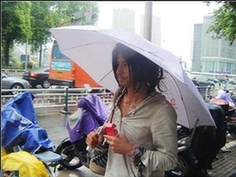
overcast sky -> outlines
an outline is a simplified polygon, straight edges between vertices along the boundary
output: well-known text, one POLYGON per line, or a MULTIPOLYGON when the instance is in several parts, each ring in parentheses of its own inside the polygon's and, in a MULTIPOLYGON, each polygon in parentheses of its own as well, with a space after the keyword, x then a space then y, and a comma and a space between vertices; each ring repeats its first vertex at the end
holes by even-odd
MULTIPOLYGON (((213 12, 213 10, 217 8, 217 6, 213 1, 211 6, 207 6, 201 1, 186 1, 188 2, 180 1, 175 2, 173 1, 153 1, 153 15, 160 17, 161 21, 161 47, 165 48, 173 53, 178 56, 181 56, 183 60, 187 62, 189 68, 191 64, 190 58, 191 52, 191 44, 193 37, 193 30, 194 24, 203 22, 203 16, 208 15, 213 12)), ((100 11, 99 16, 99 20, 97 25, 103 27, 108 28, 112 28, 112 14, 113 8, 122 7, 126 7, 130 9, 135 11, 135 27, 138 34, 140 33, 140 23, 141 15, 144 15, 145 5, 144 1, 139 2, 135 1, 98 1, 100 11)))

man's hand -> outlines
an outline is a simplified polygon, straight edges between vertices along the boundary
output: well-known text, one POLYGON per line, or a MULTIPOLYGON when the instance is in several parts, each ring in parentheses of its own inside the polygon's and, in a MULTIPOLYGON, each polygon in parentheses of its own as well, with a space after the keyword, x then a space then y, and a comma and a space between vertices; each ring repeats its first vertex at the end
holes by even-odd
POLYGON ((122 134, 118 134, 120 135, 114 136, 104 135, 103 137, 105 138, 107 143, 111 146, 112 150, 116 153, 128 155, 130 155, 131 152, 134 146, 134 145, 130 143, 128 139, 122 134))
POLYGON ((101 128, 100 126, 96 131, 92 131, 87 135, 86 139, 86 143, 90 148, 94 148, 96 145, 100 143, 101 144, 103 140, 103 137, 104 131, 100 131, 101 129, 101 128), (99 131, 99 135, 98 133, 99 131))

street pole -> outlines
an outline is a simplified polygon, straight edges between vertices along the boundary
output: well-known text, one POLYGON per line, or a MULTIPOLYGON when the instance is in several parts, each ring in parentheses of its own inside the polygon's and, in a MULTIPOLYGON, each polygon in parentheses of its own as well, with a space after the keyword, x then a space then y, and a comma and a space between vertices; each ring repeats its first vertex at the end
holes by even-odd
POLYGON ((28 39, 26 40, 25 53, 25 72, 27 69, 28 56, 27 58, 28 53, 27 51, 28 49, 27 50, 28 47, 28 39))
POLYGON ((151 41, 152 33, 152 1, 147 1, 149 2, 145 2, 145 7, 144 22, 144 38, 145 38, 150 41, 151 41))

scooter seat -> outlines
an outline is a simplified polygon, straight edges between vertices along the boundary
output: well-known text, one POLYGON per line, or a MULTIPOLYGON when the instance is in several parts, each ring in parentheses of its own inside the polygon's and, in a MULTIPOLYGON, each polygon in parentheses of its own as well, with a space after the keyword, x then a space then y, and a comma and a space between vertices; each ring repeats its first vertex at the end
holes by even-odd
POLYGON ((41 160, 41 161, 48 162, 57 162, 61 160, 62 158, 60 155, 51 151, 44 151, 42 152, 33 154, 41 160))

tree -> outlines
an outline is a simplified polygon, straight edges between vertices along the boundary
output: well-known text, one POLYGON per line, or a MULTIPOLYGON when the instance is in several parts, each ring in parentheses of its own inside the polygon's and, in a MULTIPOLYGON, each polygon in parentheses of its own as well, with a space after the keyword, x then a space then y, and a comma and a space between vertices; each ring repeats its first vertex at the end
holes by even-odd
MULTIPOLYGON (((32 47, 33 51, 37 50, 41 45, 47 43, 50 39, 51 33, 50 35, 49 29, 53 27, 56 27, 61 26, 61 22, 66 20, 70 20, 73 14, 78 13, 85 14, 86 10, 88 7, 93 9, 94 14, 96 17, 91 24, 94 24, 97 20, 98 8, 96 3, 89 1, 50 1, 44 2, 46 1, 38 1, 40 2, 35 1, 37 2, 32 2, 33 6, 32 7, 31 14, 33 21, 32 20, 33 37, 31 40, 32 47)), ((82 25, 88 24, 83 17, 82 21, 82 25)))
POLYGON ((48 2, 40 1, 34 1, 36 2, 32 2, 31 15, 31 23, 32 33, 33 33, 32 37, 29 41, 29 44, 31 44, 31 48, 32 52, 34 52, 38 50, 41 45, 42 44, 47 43, 49 34, 48 29, 55 26, 58 22, 57 18, 55 17, 57 14, 51 12, 50 7, 52 6, 53 2, 47 1, 48 2))
POLYGON ((43 2, 33 2, 33 6, 32 15, 33 19, 35 19, 33 24, 32 29, 36 29, 33 33, 33 37, 30 42, 32 46, 32 52, 34 52, 38 49, 40 49, 39 51, 40 55, 39 60, 39 66, 41 66, 42 50, 42 45, 46 44, 51 39, 50 37, 51 35, 49 31, 49 28, 61 26, 62 21, 67 21, 71 22, 71 17, 75 14, 81 14, 79 15, 83 18, 80 19, 82 25, 90 24, 94 24, 97 20, 98 15, 98 8, 97 3, 89 1, 88 2, 84 1, 53 1, 45 2, 41 1, 43 2), (94 15, 91 21, 92 22, 87 22, 85 16, 86 10, 89 8, 93 9, 92 10, 94 15))
POLYGON ((8 68, 9 64, 9 54, 10 50, 13 46, 13 42, 16 41, 21 42, 26 41, 27 38, 31 38, 32 34, 31 30, 30 17, 31 2, 25 2, 27 1, 21 2, 8 2, 4 1, 3 3, 2 1, 2 46, 3 56, 5 63, 8 68))
POLYGON ((89 24, 93 24, 97 21, 98 17, 98 6, 96 2, 88 1, 27 1, 29 2, 24 1, 20 2, 16 1, 9 2, 5 1, 2 4, 2 17, 3 21, 2 30, 2 50, 4 53, 4 57, 6 66, 9 66, 9 52, 12 47, 14 42, 25 43, 26 39, 31 46, 32 52, 37 52, 38 50, 42 50, 42 45, 46 44, 51 39, 51 35, 49 31, 50 28, 55 27, 61 26, 61 21, 71 19, 72 15, 78 13, 82 14, 83 18, 81 20, 81 25, 89 24), (85 14, 88 8, 91 8, 93 13, 92 16, 92 20, 89 22, 87 22, 85 17, 83 14, 85 14))
MULTIPOLYGON (((207 33, 214 32, 213 38, 220 38, 225 37, 230 43, 231 44, 235 41, 236 37, 236 2, 224 1, 216 1, 216 3, 221 4, 222 4, 218 9, 213 11, 213 21, 212 23, 207 30, 207 33)), ((211 2, 210 1, 206 1, 207 5, 210 5, 211 2)))

